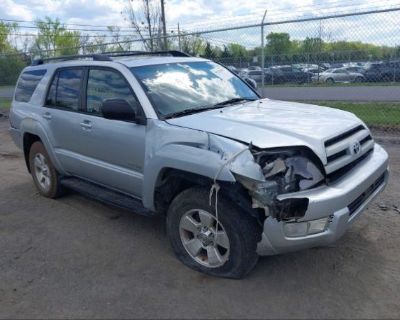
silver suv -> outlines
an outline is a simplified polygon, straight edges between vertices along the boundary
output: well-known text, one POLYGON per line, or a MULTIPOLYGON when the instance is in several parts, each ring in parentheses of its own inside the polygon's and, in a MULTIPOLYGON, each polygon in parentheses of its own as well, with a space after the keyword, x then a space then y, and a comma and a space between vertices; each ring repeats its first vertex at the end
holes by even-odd
POLYGON ((329 244, 338 239, 371 201, 386 186, 388 178, 388 155, 373 139, 366 125, 352 113, 312 105, 262 99, 250 85, 221 65, 205 59, 190 57, 180 52, 171 51, 160 53, 133 53, 84 56, 58 59, 54 61, 38 61, 23 71, 18 82, 10 114, 11 134, 16 144, 23 150, 27 167, 40 194, 55 199, 66 189, 72 189, 99 200, 144 215, 165 214, 168 238, 177 257, 186 265, 201 272, 222 277, 241 278, 255 266, 259 255, 269 255, 329 244))

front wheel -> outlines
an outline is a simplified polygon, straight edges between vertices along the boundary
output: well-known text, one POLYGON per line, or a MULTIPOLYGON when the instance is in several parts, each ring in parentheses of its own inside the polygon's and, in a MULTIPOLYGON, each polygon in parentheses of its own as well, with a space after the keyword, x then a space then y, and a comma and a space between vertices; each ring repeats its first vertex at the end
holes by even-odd
POLYGON ((179 260, 191 268, 210 275, 229 278, 241 278, 250 272, 256 264, 258 259, 256 248, 261 232, 255 219, 248 214, 240 211, 224 197, 219 194, 218 205, 218 221, 215 215, 215 208, 209 205, 209 190, 201 188, 192 188, 182 192, 172 202, 168 211, 167 220, 167 233, 173 249, 179 260))

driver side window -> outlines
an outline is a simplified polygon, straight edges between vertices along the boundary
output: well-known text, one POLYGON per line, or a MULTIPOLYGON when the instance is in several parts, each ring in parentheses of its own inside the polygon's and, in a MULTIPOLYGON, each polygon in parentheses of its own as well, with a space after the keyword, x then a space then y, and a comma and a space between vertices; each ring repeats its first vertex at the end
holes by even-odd
MULTIPOLYGON (((101 106, 104 100, 109 99, 124 99, 133 107, 139 104, 134 103, 138 101, 125 78, 117 71, 102 69, 90 69, 89 72, 87 86, 86 111, 91 114, 97 115, 101 115, 101 106)), ((137 114, 140 110, 134 110, 137 114)))

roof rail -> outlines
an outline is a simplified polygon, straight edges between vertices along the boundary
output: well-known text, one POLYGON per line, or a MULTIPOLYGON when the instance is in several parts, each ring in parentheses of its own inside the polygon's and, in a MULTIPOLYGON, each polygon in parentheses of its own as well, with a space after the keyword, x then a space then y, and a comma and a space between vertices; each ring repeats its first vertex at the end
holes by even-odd
POLYGON ((36 59, 32 61, 31 66, 41 65, 53 61, 62 61, 77 60, 81 59, 90 58, 94 60, 95 61, 111 61, 111 59, 109 56, 102 54, 88 54, 84 55, 80 55, 62 56, 49 58, 41 59, 36 59))
POLYGON ((110 57, 134 56, 158 55, 169 55, 175 57, 191 57, 190 55, 184 52, 176 50, 168 50, 164 51, 156 51, 152 52, 142 51, 127 51, 107 52, 106 52, 101 53, 110 57))
POLYGON ((36 59, 32 61, 31 65, 34 66, 40 65, 54 61, 62 61, 77 60, 81 59, 90 58, 96 61, 112 61, 111 57, 135 56, 160 55, 158 56, 165 55, 169 55, 175 57, 191 57, 190 55, 181 51, 173 50, 168 50, 166 51, 157 51, 153 52, 139 51, 126 51, 108 52, 104 52, 100 54, 73 55, 69 56, 63 56, 41 59, 36 59))

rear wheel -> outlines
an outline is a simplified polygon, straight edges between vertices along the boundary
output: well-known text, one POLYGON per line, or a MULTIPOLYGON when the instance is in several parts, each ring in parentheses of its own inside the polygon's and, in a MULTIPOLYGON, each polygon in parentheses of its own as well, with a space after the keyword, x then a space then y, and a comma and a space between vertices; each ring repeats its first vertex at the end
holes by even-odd
POLYGON ((29 161, 31 173, 32 177, 37 188, 42 195, 51 198, 56 198, 62 194, 62 190, 61 186, 59 182, 59 175, 52 163, 48 154, 43 144, 39 140, 38 142, 33 143, 30 149, 29 156, 29 161))
POLYGON ((335 82, 333 78, 328 78, 328 80, 327 78, 325 82, 329 84, 333 84, 335 82))
POLYGON ((260 232, 258 225, 255 219, 240 211, 221 195, 218 196, 218 221, 215 215, 215 208, 209 205, 209 190, 201 188, 193 188, 184 191, 175 198, 169 207, 167 218, 167 228, 168 236, 174 251, 179 260, 191 268, 204 273, 216 276, 231 278, 241 278, 253 269, 258 259, 256 248, 260 232))

